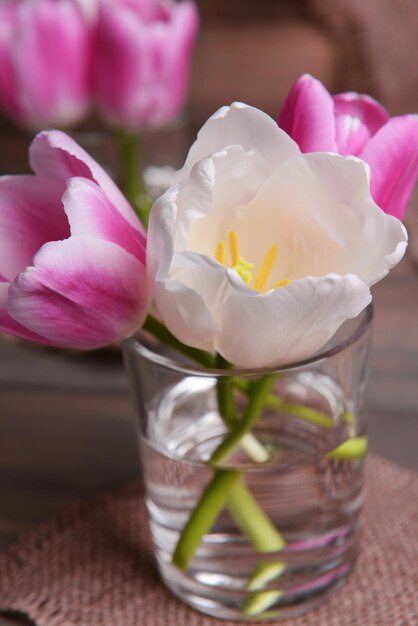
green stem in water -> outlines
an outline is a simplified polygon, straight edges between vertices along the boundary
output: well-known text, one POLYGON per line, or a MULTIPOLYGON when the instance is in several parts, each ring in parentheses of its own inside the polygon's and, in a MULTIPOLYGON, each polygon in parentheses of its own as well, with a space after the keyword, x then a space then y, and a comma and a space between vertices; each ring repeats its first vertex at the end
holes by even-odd
POLYGON ((146 229, 148 223, 149 214, 152 204, 152 200, 147 190, 143 177, 143 166, 142 143, 138 135, 124 131, 115 133, 115 140, 118 148, 122 166, 121 177, 121 188, 124 194, 131 204, 146 229))
MULTIPOLYGON (((231 429, 238 420, 234 396, 234 383, 232 378, 227 377, 218 379, 216 387, 217 392, 218 410, 225 424, 231 429)), ((265 462, 269 459, 269 455, 266 449, 257 439, 253 434, 249 432, 242 439, 240 445, 242 449, 246 452, 251 459, 259 463, 265 462)), ((216 360, 216 364, 219 369, 229 369, 230 365, 221 355, 217 354, 216 360)))
MULTIPOLYGON (((331 416, 301 404, 288 402, 284 400, 272 393, 267 396, 265 406, 268 408, 274 409, 302 419, 310 422, 320 427, 331 429, 335 426, 334 421, 331 416)), ((249 394, 249 386, 247 382, 236 378, 234 382, 237 388, 241 390, 244 394, 249 394)))
MULTIPOLYGON (((250 493, 242 480, 234 480, 229 484, 226 479, 229 473, 241 477, 241 473, 233 470, 215 469, 214 476, 202 495, 200 500, 182 532, 173 556, 173 564, 182 569, 186 569, 202 539, 203 535, 209 530, 224 504, 230 504, 229 498, 232 496, 233 515, 243 529, 248 532, 251 540, 255 545, 262 545, 264 551, 272 552, 277 550, 279 546, 283 546, 284 542, 281 536, 261 509, 250 493), (213 503, 213 492, 217 492, 219 482, 224 486, 222 497, 215 501, 216 507, 213 503), (238 486, 238 496, 232 494, 238 486), (222 480, 218 474, 222 473, 222 480), (252 520, 256 520, 255 525, 252 520)), ((273 378, 268 376, 268 381, 264 378, 254 384, 243 418, 247 421, 248 428, 258 419, 263 409, 263 399, 273 383, 273 378)), ((235 437, 234 443, 230 445, 228 454, 223 455, 224 461, 241 442, 241 437, 235 437)), ((213 455, 208 464, 213 465, 213 455)), ((238 425, 234 432, 240 427, 241 421, 238 425)), ((243 434, 247 434, 247 429, 243 434)))
POLYGON ((327 454, 327 457, 332 459, 345 460, 351 461, 363 458, 366 456, 368 448, 368 438, 359 436, 360 437, 352 437, 327 454))
POLYGON ((283 538, 269 519, 265 515, 251 493, 247 488, 244 482, 240 480, 234 486, 230 493, 228 501, 228 507, 233 515, 237 523, 245 532, 258 552, 265 553, 278 551, 284 548, 286 544, 283 538), (262 526, 263 532, 259 533, 262 526))
POLYGON ((265 376, 252 384, 249 400, 243 415, 237 426, 230 430, 223 441, 213 453, 209 462, 210 466, 216 466, 222 464, 236 448, 240 443, 242 439, 250 430, 252 426, 259 418, 265 406, 266 397, 269 394, 274 381, 274 376, 265 376))
POLYGON ((180 569, 185 570, 188 566, 201 542, 203 535, 207 533, 220 513, 230 495, 231 489, 239 480, 242 473, 238 471, 217 469, 213 478, 206 488, 198 505, 194 510, 187 522, 183 530, 173 555, 173 563, 180 569))

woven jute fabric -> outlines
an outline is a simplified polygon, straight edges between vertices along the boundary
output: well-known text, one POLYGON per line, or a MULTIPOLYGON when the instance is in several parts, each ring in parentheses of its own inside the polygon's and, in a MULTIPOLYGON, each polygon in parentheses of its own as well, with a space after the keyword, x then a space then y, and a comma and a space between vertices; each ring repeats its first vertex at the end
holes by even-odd
MULTIPOLYGON (((24 612, 40 626, 209 626, 234 624, 198 614, 173 597, 160 582, 154 564, 141 484, 137 483, 116 492, 84 501, 30 532, 4 556, 0 565, 0 609, 24 612)), ((285 626, 418 626, 418 475, 372 456, 367 464, 366 501, 363 516, 362 550, 354 573, 346 585, 329 598, 322 606, 299 618, 279 623, 285 626)))

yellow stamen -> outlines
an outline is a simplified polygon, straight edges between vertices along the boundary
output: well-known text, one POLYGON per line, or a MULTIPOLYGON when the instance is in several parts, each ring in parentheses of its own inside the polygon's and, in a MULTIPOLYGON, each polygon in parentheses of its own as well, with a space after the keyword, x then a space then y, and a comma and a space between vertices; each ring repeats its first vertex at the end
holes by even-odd
POLYGON ((219 240, 216 246, 215 255, 215 259, 220 263, 224 265, 225 265, 226 261, 226 250, 225 243, 223 240, 219 240))
POLYGON ((238 264, 240 255, 239 252, 238 239, 237 234, 236 232, 231 230, 228 234, 229 245, 231 254, 231 261, 232 259, 231 265, 234 266, 238 264))
POLYGON ((283 279, 276 283, 271 289, 274 289, 287 286, 290 282, 290 280, 286 278, 287 279, 283 279))
POLYGON ((254 282, 254 288, 260 291, 264 291, 265 286, 277 256, 278 250, 278 246, 275 244, 273 244, 268 251, 257 276, 254 282))

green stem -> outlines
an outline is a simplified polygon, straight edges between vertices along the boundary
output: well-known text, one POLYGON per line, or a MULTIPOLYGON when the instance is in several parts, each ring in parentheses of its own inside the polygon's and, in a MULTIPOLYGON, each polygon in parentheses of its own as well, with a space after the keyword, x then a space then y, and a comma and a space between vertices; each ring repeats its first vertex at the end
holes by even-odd
MULTIPOLYGON (((235 391, 230 377, 226 376, 218 380, 216 387, 218 407, 219 413, 227 427, 231 427, 233 423, 237 421, 237 416, 233 392, 235 391)), ((219 369, 227 369, 231 366, 221 355, 217 354, 216 359, 216 367, 219 369)))
POLYGON ((152 204, 152 200, 147 190, 143 177, 143 166, 142 143, 138 135, 123 131, 115 133, 116 144, 118 148, 122 166, 121 177, 121 187, 123 192, 133 207, 145 227, 147 228, 150 209, 152 204))
MULTIPOLYGON (((226 376, 223 378, 219 378, 216 385, 218 406, 219 413, 226 425, 230 428, 238 421, 234 396, 234 380, 230 377, 226 376)), ((266 462, 269 458, 269 454, 263 445, 249 431, 242 439, 240 444, 242 448, 248 455, 253 460, 260 463, 266 462)), ((232 366, 218 353, 216 359, 216 364, 219 369, 228 369, 232 366)))
POLYGON ((278 551, 284 548, 286 544, 284 540, 270 520, 266 516, 251 493, 247 488, 244 482, 240 480, 234 486, 229 495, 228 506, 237 523, 244 531, 251 540, 253 545, 257 551, 264 553, 278 551), (263 533, 259 532, 262 527, 263 533))
MULTIPOLYGON (((186 569, 202 539, 203 535, 209 530, 224 504, 229 504, 229 499, 232 495, 233 515, 245 532, 249 531, 249 536, 254 545, 263 545, 263 551, 273 552, 277 550, 279 546, 283 546, 284 542, 279 532, 274 527, 250 493, 243 481, 233 481, 230 486, 222 482, 225 488, 220 499, 216 501, 216 508, 212 511, 214 494, 221 487, 217 486, 220 480, 218 472, 222 472, 223 481, 227 481, 227 477, 229 473, 236 475, 238 471, 215 469, 214 476, 205 490, 181 534, 172 559, 174 564, 181 569, 186 569), (234 497, 233 492, 238 485, 238 496, 234 497), (255 525, 250 518, 256 520, 255 525)), ((255 423, 263 409, 263 399, 273 383, 273 377, 255 382, 243 418, 248 422, 255 423)), ((229 448, 229 455, 242 442, 237 437, 229 448)), ((208 464, 213 465, 213 454, 208 464)), ((223 455, 225 460, 228 455, 223 455)))
POLYGON ((265 400, 270 391, 274 381, 274 376, 266 376, 253 383, 249 400, 241 420, 235 428, 231 429, 223 441, 213 453, 209 462, 210 466, 216 466, 222 464, 230 455, 240 443, 242 439, 250 430, 252 426, 259 418, 265 406, 265 400))
POLYGON ((175 337, 170 332, 162 323, 151 315, 148 315, 143 325, 143 329, 145 330, 163 343, 178 351, 192 360, 208 368, 212 368, 215 367, 215 361, 214 356, 207 352, 187 346, 181 342, 175 337))
POLYGON ((213 478, 206 488, 197 507, 195 507, 182 532, 173 555, 173 563, 180 569, 185 570, 188 566, 201 542, 202 538, 212 526, 230 495, 232 487, 240 480, 241 472, 232 470, 217 469, 214 474, 213 478))
POLYGON ((367 437, 360 437, 352 437, 327 454, 328 458, 351 461, 363 458, 366 456, 368 445, 368 441, 367 437))
MULTIPOLYGON (((331 416, 301 404, 293 403, 284 400, 272 393, 271 393, 266 397, 265 406, 268 408, 279 410, 284 413, 286 413, 310 422, 320 427, 331 429, 335 426, 334 421, 331 416)), ((249 387, 247 382, 246 382, 237 378, 234 381, 236 387, 246 394, 249 394, 249 387)))

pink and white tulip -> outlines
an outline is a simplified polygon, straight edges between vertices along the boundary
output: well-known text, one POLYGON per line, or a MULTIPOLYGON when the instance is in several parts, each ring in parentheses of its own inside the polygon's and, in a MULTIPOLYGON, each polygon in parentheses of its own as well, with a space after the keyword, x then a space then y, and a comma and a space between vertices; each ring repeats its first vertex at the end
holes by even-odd
POLYGON ((48 344, 79 349, 93 349, 132 334, 143 323, 150 301, 151 293, 145 267, 146 237, 142 226, 132 209, 113 182, 96 162, 67 135, 59 131, 41 132, 30 147, 30 161, 35 175, 4 177, 0 179, 0 330, 22 338, 48 344))
POLYGON ((0 5, 0 105, 8 116, 21 125, 33 129, 55 126, 66 127, 79 121, 85 114, 90 103, 91 39, 91 26, 77 0, 4 0, 0 5))
POLYGON ((191 346, 217 352, 234 365, 253 368, 281 365, 310 357, 324 345, 345 320, 356 316, 371 300, 369 287, 385 276, 405 253, 407 236, 402 223, 379 208, 370 195, 368 166, 359 159, 326 153, 302 154, 296 143, 267 115, 254 108, 237 103, 218 111, 203 126, 178 177, 178 182, 155 203, 151 211, 148 234, 148 271, 154 287, 157 310, 169 330, 182 342, 191 346), (230 240, 234 232, 241 252, 235 255, 230 240))
POLYGON ((418 173, 418 117, 414 115, 404 115, 391 118, 383 107, 371 97, 351 92, 331 96, 321 82, 308 75, 303 75, 296 82, 283 105, 278 118, 278 124, 284 130, 297 142, 302 152, 328 151, 346 155, 357 156, 369 164, 371 171, 371 192, 376 203, 387 213, 402 220, 413 190, 418 173))
POLYGON ((98 12, 95 63, 95 91, 97 104, 104 117, 114 125, 135 130, 168 122, 177 116, 184 104, 187 90, 192 48, 197 33, 198 21, 197 9, 191 0, 184 0, 180 2, 155 0, 100 0, 98 12))

